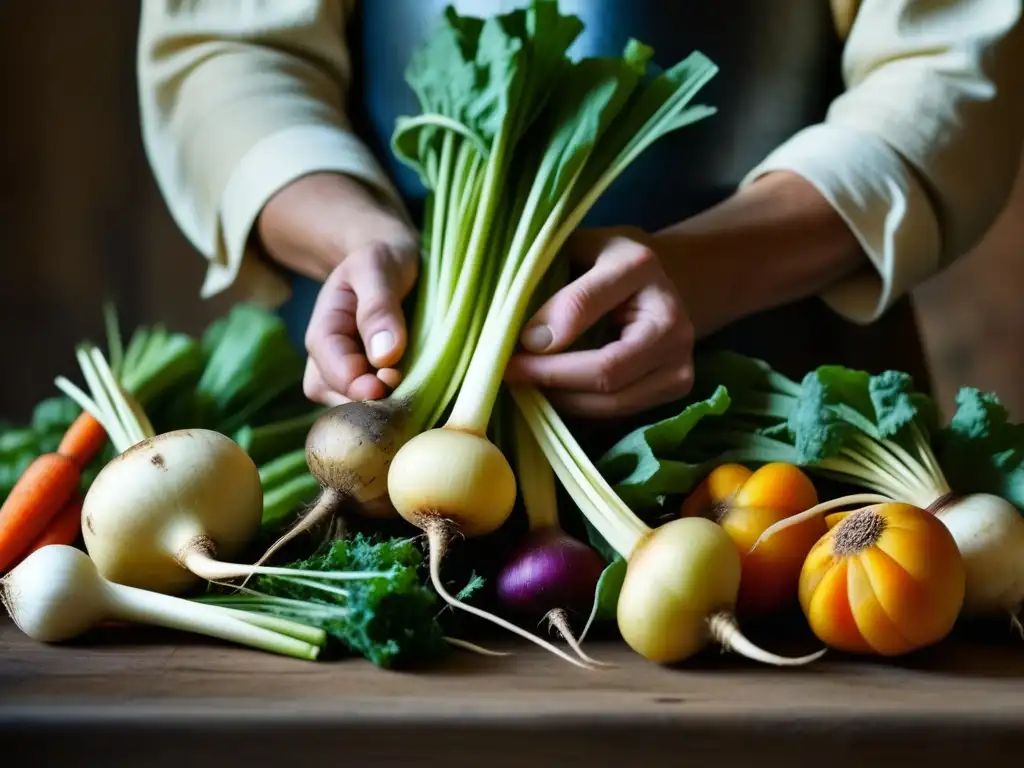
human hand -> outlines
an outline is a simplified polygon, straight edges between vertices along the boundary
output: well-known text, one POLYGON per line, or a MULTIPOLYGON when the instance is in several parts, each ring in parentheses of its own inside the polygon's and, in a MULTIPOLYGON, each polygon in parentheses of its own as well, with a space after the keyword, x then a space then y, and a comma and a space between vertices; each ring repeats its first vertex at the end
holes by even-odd
POLYGON ((646 232, 629 228, 579 230, 566 245, 571 261, 588 268, 580 277, 553 295, 526 324, 519 341, 526 350, 513 355, 505 372, 508 383, 543 387, 554 404, 568 412, 584 416, 610 417, 628 415, 678 399, 688 393, 692 385, 693 328, 679 294, 661 264, 646 232), (565 351, 579 336, 606 314, 619 326, 618 338, 597 350, 565 351))
POLYGON ((308 399, 328 406, 354 400, 380 399, 399 383, 400 376, 395 367, 406 349, 407 333, 401 303, 415 284, 419 263, 419 238, 403 218, 361 184, 343 175, 324 173, 303 177, 279 192, 265 205, 258 223, 259 237, 271 258, 294 271, 323 282, 304 336, 308 357, 303 386, 308 399))

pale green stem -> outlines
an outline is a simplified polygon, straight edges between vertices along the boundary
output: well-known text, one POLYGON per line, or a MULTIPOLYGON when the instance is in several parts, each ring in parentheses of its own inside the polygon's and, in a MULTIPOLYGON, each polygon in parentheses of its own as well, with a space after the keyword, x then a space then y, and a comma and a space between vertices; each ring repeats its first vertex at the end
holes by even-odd
POLYGON ((112 585, 108 586, 110 607, 119 619, 200 634, 283 655, 312 660, 318 657, 319 646, 266 629, 238 619, 220 607, 198 604, 183 599, 121 585, 112 585))
POLYGON ((621 500, 607 484, 586 455, 539 392, 531 389, 513 388, 512 395, 541 450, 559 479, 583 514, 613 549, 627 560, 640 540, 651 531, 621 500))
POLYGON ((514 411, 514 422, 513 426, 518 484, 531 531, 559 528, 555 474, 532 433, 522 413, 521 409, 517 407, 514 411))

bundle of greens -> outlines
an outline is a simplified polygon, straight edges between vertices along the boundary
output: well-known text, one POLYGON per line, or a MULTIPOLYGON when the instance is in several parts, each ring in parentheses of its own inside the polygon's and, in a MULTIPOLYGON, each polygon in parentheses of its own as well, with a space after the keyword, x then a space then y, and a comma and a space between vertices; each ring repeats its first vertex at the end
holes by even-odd
MULTIPOLYGON (((239 305, 212 323, 198 339, 159 325, 138 327, 123 349, 112 307, 105 308, 110 363, 123 387, 143 409, 158 433, 189 427, 213 429, 229 435, 260 465, 265 497, 265 517, 269 531, 277 529, 315 496, 318 486, 301 459, 307 431, 322 409, 307 402, 300 387, 305 360, 289 341, 282 321, 273 314, 253 306, 239 305)), ((82 410, 70 397, 63 395, 42 400, 34 410, 29 426, 0 429, 0 504, 4 501, 28 466, 41 455, 54 450, 82 410)), ((82 474, 79 491, 84 496, 99 471, 115 454, 110 442, 82 474)))
POLYGON ((433 239, 440 229, 469 233, 441 250, 438 275, 458 274, 441 332, 425 341, 436 374, 450 372, 457 393, 443 426, 420 432, 401 444, 388 469, 388 493, 398 514, 427 533, 434 586, 445 601, 493 622, 579 664, 549 644, 492 615, 460 604, 439 582, 440 564, 452 534, 476 537, 494 532, 505 523, 515 503, 516 481, 508 461, 487 436, 504 372, 535 294, 570 234, 583 220, 599 197, 640 154, 667 134, 715 113, 711 108, 689 103, 717 69, 703 54, 694 53, 665 72, 652 72, 652 48, 631 39, 619 57, 571 59, 567 53, 583 28, 580 18, 562 14, 553 0, 533 0, 527 7, 484 19, 461 16, 450 8, 411 66, 409 79, 423 106, 423 115, 400 121, 392 144, 397 155, 418 170, 428 188, 443 188, 446 178, 462 179, 463 157, 481 157, 466 171, 475 204, 466 208, 436 194, 432 201, 433 239), (475 344, 445 350, 446 340, 483 321, 475 344))
MULTIPOLYGON (((313 587, 303 579, 289 576, 260 576, 236 594, 217 590, 197 600, 293 621, 323 629, 337 647, 363 656, 383 668, 405 668, 423 665, 439 657, 448 647, 443 620, 452 616, 440 612, 437 596, 425 581, 421 550, 412 539, 383 539, 356 534, 352 538, 330 542, 309 558, 291 564, 289 568, 302 571, 386 572, 389 577, 380 579, 354 580, 328 590, 321 585, 313 587)), ((477 577, 460 594, 465 600, 483 584, 477 577)))
MULTIPOLYGON (((885 498, 932 510, 952 532, 968 567, 965 613, 986 614, 1018 610, 1024 597, 1024 472, 1024 425, 1011 424, 996 395, 964 387, 957 396, 957 408, 947 425, 940 425, 939 409, 931 398, 916 390, 909 374, 891 370, 876 375, 835 365, 818 367, 797 383, 771 369, 765 362, 723 351, 698 360, 699 382, 695 393, 676 416, 642 427, 624 437, 601 458, 598 467, 631 506, 653 514, 690 490, 714 467, 727 462, 760 465, 776 461, 799 465, 820 476, 876 492, 885 498)), ((764 531, 759 542, 805 517, 798 514, 764 531)), ((844 503, 837 498, 805 513, 815 515, 844 503)))

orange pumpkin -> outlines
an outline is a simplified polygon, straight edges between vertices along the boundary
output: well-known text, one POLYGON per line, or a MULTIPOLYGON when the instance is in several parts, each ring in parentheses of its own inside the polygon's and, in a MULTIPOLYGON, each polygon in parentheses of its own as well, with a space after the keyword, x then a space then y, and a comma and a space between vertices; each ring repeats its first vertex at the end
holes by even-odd
POLYGON ((748 552, 760 535, 774 523, 815 506, 818 501, 816 490, 808 476, 796 466, 784 463, 770 463, 754 471, 737 464, 724 464, 713 470, 685 501, 681 513, 683 517, 695 516, 708 517, 719 523, 736 545, 741 555, 742 571, 737 613, 743 615, 762 615, 796 600, 800 571, 807 553, 826 531, 826 524, 819 516, 788 527, 762 542, 753 552, 748 552))
POLYGON ((937 517, 915 506, 901 503, 886 503, 828 517, 832 527, 810 552, 800 574, 799 593, 801 606, 814 634, 831 648, 851 652, 896 656, 939 642, 950 632, 960 612, 965 592, 965 565, 952 535, 937 517))

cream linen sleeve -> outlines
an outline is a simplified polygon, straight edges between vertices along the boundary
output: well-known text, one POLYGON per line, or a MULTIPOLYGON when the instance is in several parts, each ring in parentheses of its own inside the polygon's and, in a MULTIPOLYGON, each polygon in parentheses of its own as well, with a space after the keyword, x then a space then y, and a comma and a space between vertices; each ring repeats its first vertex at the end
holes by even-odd
POLYGON ((815 185, 851 228, 874 266, 833 287, 822 297, 838 312, 855 323, 872 323, 900 297, 973 247, 1000 213, 1014 181, 1024 129, 1024 65, 1020 0, 865 0, 858 5, 847 0, 832 0, 839 33, 849 32, 843 53, 843 76, 847 90, 832 103, 823 122, 803 130, 773 152, 741 182, 745 185, 772 169, 793 171, 815 185))
POLYGON ((250 233, 263 206, 273 194, 300 176, 319 171, 334 171, 357 177, 398 202, 396 194, 374 157, 353 133, 344 114, 344 99, 351 70, 344 34, 348 0, 143 0, 139 33, 138 80, 143 141, 156 181, 176 223, 209 264, 201 294, 206 298, 232 287, 232 295, 266 305, 277 305, 289 295, 286 281, 250 247, 250 233))

